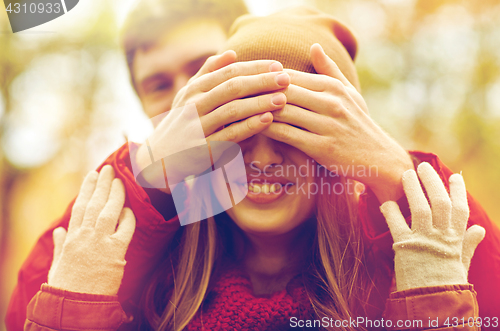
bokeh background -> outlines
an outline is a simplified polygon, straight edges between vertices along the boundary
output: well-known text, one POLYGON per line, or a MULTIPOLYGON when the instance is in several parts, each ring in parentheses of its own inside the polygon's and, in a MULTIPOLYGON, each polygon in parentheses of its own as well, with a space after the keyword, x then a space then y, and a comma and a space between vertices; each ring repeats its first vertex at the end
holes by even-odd
MULTIPOLYGON (((76 194, 85 174, 96 167, 111 153, 128 139, 140 140, 146 137, 152 128, 130 86, 125 62, 119 44, 119 28, 134 0, 81 0, 77 7, 59 19, 21 33, 12 34, 3 2, 0 6, 0 329, 4 330, 3 317, 21 264, 39 236, 49 224, 59 217, 76 194)), ((496 0, 467 1, 455 0, 319 0, 301 1, 279 0, 248 0, 247 4, 251 13, 265 15, 290 6, 308 4, 335 15, 353 29, 359 41, 357 64, 364 95, 373 118, 407 149, 416 149, 435 153, 456 172, 462 171, 469 191, 478 199, 494 221, 500 225, 500 193, 500 71, 500 3, 496 0)))

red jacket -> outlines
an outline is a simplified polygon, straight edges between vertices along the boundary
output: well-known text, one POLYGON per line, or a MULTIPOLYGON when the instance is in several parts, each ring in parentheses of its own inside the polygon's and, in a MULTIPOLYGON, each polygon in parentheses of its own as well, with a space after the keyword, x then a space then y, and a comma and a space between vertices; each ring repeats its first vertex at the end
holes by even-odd
MULTIPOLYGON (((131 169, 128 145, 124 145, 109 157, 102 165, 109 164, 113 166, 117 177, 123 181, 127 194, 126 205, 134 211, 137 223, 136 231, 127 252, 124 276, 118 295, 118 299, 127 314, 134 314, 137 309, 137 303, 147 279, 158 263, 166 247, 180 226, 171 197, 156 190, 143 188, 137 185, 131 169)), ((483 226, 486 230, 486 236, 476 250, 469 272, 469 281, 476 291, 480 309, 479 314, 482 318, 500 317, 500 230, 490 221, 483 208, 468 194, 470 211, 469 226, 476 224, 483 226)), ((26 306, 47 280, 47 276, 52 260, 53 253, 52 230, 59 226, 68 227, 72 205, 71 203, 62 218, 51 225, 38 241, 19 272, 18 283, 11 298, 6 318, 6 324, 9 331, 22 330, 26 319, 26 306)), ((373 312, 374 316, 380 316, 385 306, 393 273, 393 261, 392 238, 384 218, 379 209, 379 202, 370 190, 360 197, 359 212, 371 259, 378 268, 374 279, 380 297, 373 299, 376 304, 373 312)), ((430 162, 447 186, 449 177, 452 173, 435 155, 419 152, 410 153, 420 161, 430 162)), ((403 198, 399 203, 403 213, 410 222, 408 206, 403 198)))
MULTIPOLYGON (((299 329, 318 330, 320 326, 338 329, 342 326, 357 329, 365 328, 369 330, 407 330, 420 331, 438 328, 442 331, 461 330, 479 331, 478 308, 475 292, 472 285, 453 285, 417 288, 393 293, 387 303, 387 308, 383 317, 379 316, 359 317, 341 320, 326 317, 320 319, 313 317, 314 313, 304 289, 300 284, 300 278, 288 283, 287 288, 265 297, 254 297, 250 278, 238 267, 223 272, 204 300, 201 307, 185 327, 185 331, 224 331, 228 330, 243 331, 290 331, 299 329)), ((129 319, 115 296, 76 293, 54 288, 44 284, 42 288, 29 303, 25 331, 86 330, 143 330, 145 327, 127 323, 129 319)), ((498 325, 498 321, 484 321, 482 325, 498 325)))

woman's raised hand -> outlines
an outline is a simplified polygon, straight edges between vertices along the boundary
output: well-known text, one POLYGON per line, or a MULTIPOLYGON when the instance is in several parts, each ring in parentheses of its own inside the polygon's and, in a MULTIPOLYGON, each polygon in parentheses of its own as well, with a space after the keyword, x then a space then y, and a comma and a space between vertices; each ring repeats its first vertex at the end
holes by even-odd
POLYGON ((461 174, 453 174, 449 180, 450 192, 449 196, 439 176, 429 163, 423 163, 418 166, 418 179, 415 170, 407 170, 403 176, 403 185, 410 207, 412 218, 411 228, 409 228, 395 201, 386 201, 380 208, 386 219, 394 241, 396 282, 398 291, 412 288, 445 285, 468 284, 468 271, 471 259, 477 246, 485 236, 485 229, 475 224, 466 230, 469 212, 465 185, 461 174), (420 185, 419 178, 423 185, 430 201, 430 206, 420 185))
POLYGON ((53 233, 54 245, 54 258, 48 276, 48 285, 74 292, 109 295, 117 295, 120 286, 126 262, 124 257, 135 230, 135 218, 133 212, 128 208, 123 208, 125 200, 125 192, 124 187, 120 179, 114 178, 114 171, 111 166, 105 165, 99 174, 95 171, 90 172, 86 177, 82 185, 78 196, 74 204, 67 232, 61 227, 55 229, 53 233))
POLYGON ((313 74, 290 70, 284 70, 291 76, 291 83, 286 91, 287 105, 281 110, 273 112, 274 122, 262 132, 267 136, 293 146, 299 149, 333 172, 369 185, 381 203, 388 200, 396 200, 403 195, 401 177, 404 171, 414 168, 412 162, 407 152, 381 129, 369 116, 366 104, 362 96, 341 72, 336 63, 327 56, 319 44, 311 46, 311 56, 313 64, 318 74, 313 74))

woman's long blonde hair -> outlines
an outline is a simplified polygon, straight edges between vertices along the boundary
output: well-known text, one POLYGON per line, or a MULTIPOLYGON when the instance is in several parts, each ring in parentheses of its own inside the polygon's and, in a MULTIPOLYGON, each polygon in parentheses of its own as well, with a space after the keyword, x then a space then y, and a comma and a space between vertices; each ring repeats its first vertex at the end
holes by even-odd
MULTIPOLYGON (((357 196, 346 190, 348 179, 328 174, 315 179, 329 182, 331 186, 341 184, 344 190, 339 194, 322 193, 317 195, 316 228, 308 261, 309 265, 302 274, 302 281, 316 316, 310 317, 320 319, 325 316, 337 320, 347 320, 351 317, 355 318, 362 310, 369 295, 369 287, 368 274, 364 265, 364 253, 357 213, 357 196)), ((221 234, 228 227, 228 222, 220 222, 211 217, 206 220, 184 226, 179 235, 179 239, 172 244, 167 256, 156 271, 143 295, 142 304, 147 323, 156 330, 182 330, 189 322, 200 308, 215 274, 230 250, 227 246, 231 244, 231 240, 221 234)), ((335 330, 352 330, 342 327, 335 330)))

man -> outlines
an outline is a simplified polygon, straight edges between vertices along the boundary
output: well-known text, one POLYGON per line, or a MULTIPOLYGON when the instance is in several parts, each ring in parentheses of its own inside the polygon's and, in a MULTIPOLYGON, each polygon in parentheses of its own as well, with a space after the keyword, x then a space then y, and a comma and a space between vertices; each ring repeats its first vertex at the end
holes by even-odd
POLYGON ((190 78, 196 74, 208 57, 217 53, 224 43, 230 26, 237 17, 247 12, 244 1, 204 0, 187 1, 175 0, 144 0, 139 2, 137 6, 129 15, 123 27, 122 40, 131 78, 132 83, 141 101, 145 113, 151 118, 169 110, 174 97, 190 78))

